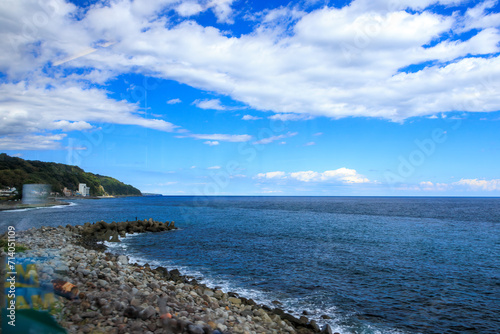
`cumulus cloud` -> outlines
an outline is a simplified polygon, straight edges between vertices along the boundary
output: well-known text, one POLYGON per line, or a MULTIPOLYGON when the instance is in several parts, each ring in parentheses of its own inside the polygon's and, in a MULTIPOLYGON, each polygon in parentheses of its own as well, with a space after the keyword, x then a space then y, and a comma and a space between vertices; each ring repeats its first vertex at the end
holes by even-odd
POLYGON ((61 143, 60 141, 66 137, 66 134, 54 134, 44 135, 33 135, 29 134, 24 136, 18 135, 12 135, 0 137, 0 150, 47 150, 62 149, 61 143))
POLYGON ((34 142, 30 145, 29 140, 38 141, 39 137, 33 134, 49 131, 79 131, 93 129, 92 123, 106 123, 130 125, 136 125, 161 131, 170 132, 176 131, 179 127, 171 123, 158 119, 146 119, 137 115, 137 105, 126 102, 110 99, 104 91, 94 88, 86 88, 70 83, 61 84, 51 81, 47 82, 50 86, 42 83, 21 81, 17 83, 8 83, 0 84, 0 117, 2 121, 0 125, 0 136, 9 136, 10 139, 5 139, 4 143, 13 138, 17 138, 21 144, 15 145, 27 149, 34 149, 38 147, 45 149, 49 147, 54 148, 59 147, 55 143, 65 137, 58 135, 46 134, 42 143, 34 142))
POLYGON ((287 121, 291 121, 308 120, 313 118, 311 115, 290 113, 286 114, 278 113, 279 114, 272 115, 267 118, 274 120, 278 120, 286 122, 287 121))
POLYGON ((443 183, 427 181, 423 181, 415 185, 401 185, 395 189, 409 191, 407 190, 417 191, 432 192, 455 191, 470 191, 474 192, 481 191, 496 191, 500 190, 500 179, 493 179, 489 180, 483 179, 462 179, 458 181, 450 183, 443 183))
POLYGON ((207 169, 212 170, 221 169, 221 166, 210 166, 212 167, 208 167, 207 169))
POLYGON ((318 182, 336 182, 346 184, 374 183, 367 178, 359 174, 356 170, 343 167, 335 170, 328 170, 323 172, 307 171, 302 171, 287 173, 281 171, 262 173, 257 174, 256 178, 261 179, 289 179, 307 183, 318 182))
POLYGON ((453 183, 453 185, 458 186, 464 186, 470 190, 476 191, 480 190, 487 191, 493 191, 500 190, 500 179, 483 180, 479 179, 461 179, 461 180, 453 183))
POLYGON ((194 1, 187 1, 179 4, 175 9, 178 14, 185 17, 196 15, 203 11, 203 7, 198 3, 194 1))
POLYGON ((204 144, 211 146, 215 146, 219 145, 219 141, 205 141, 204 144))
POLYGON ((263 118, 261 117, 249 115, 244 115, 242 118, 242 120, 259 120, 263 118))
POLYGON ((182 100, 178 98, 173 99, 169 100, 165 103, 170 104, 177 104, 182 102, 182 100))
MULTIPOLYGON (((79 78, 91 83, 108 81, 123 73, 137 73, 175 81, 203 90, 227 96, 257 110, 274 112, 273 119, 302 120, 320 116, 339 118, 356 116, 381 118, 398 121, 417 116, 428 116, 452 111, 487 112, 500 110, 500 40, 498 13, 493 9, 494 1, 483 2, 468 10, 464 19, 457 15, 438 14, 426 8, 437 3, 452 7, 460 1, 388 1, 355 0, 341 8, 327 6, 307 12, 286 8, 270 10, 256 20, 254 31, 235 37, 225 31, 172 15, 188 16, 210 9, 220 23, 231 23, 233 19, 232 0, 184 1, 164 0, 160 1, 126 0, 98 3, 83 12, 74 5, 61 1, 47 3, 33 0, 0 1, 0 71, 6 75, 1 94, 5 96, 29 75, 39 69, 52 66, 54 78, 69 72, 90 69, 91 73, 79 78), (465 40, 456 39, 454 32, 470 32, 465 40)), ((108 98, 106 92, 97 88, 85 89, 83 85, 75 87, 77 100, 56 96, 66 89, 56 85, 55 89, 42 87, 25 89, 26 102, 2 100, 3 110, 13 129, 50 129, 51 124, 59 121, 92 123, 96 119, 137 125, 171 132, 176 126, 162 120, 149 120, 134 115, 135 105, 108 98), (30 112, 38 107, 29 96, 33 92, 42 99, 42 106, 67 107, 72 116, 36 120, 30 112), (111 108, 110 112, 87 98, 92 110, 78 117, 82 95, 95 96, 111 108)), ((218 99, 196 101, 196 106, 206 109, 229 110, 218 99)))
POLYGON ((208 140, 211 141, 234 142, 246 142, 252 139, 252 136, 245 134, 241 135, 219 134, 187 134, 183 135, 176 136, 179 138, 184 138, 188 137, 196 139, 208 140))
POLYGON ((321 173, 310 171, 306 171, 291 173, 290 177, 300 181, 307 182, 316 182, 335 181, 339 181, 343 183, 369 183, 370 180, 357 173, 357 171, 353 169, 343 168, 338 169, 325 171, 321 173))
POLYGON ((269 144, 275 141, 295 136, 299 133, 296 132, 289 132, 287 133, 282 135, 278 135, 265 138, 258 140, 252 143, 257 145, 260 144, 269 144))
POLYGON ((257 174, 256 178, 261 179, 282 179, 286 177, 286 173, 282 171, 277 171, 273 172, 261 173, 257 174))
POLYGON ((222 105, 220 100, 218 99, 211 99, 207 100, 196 100, 192 103, 197 107, 203 109, 222 110, 226 110, 229 108, 223 105, 222 105))
POLYGON ((444 183, 435 183, 428 181, 424 181, 419 183, 419 190, 428 191, 445 191, 450 189, 450 187, 448 184, 444 183))

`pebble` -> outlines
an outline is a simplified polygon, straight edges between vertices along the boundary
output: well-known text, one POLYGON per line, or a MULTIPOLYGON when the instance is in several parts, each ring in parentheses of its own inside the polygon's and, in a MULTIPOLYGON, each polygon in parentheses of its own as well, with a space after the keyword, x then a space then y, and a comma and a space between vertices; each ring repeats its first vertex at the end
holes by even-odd
MULTIPOLYGON (((64 305, 61 312, 55 316, 57 321, 70 332, 93 333, 142 333, 203 334, 265 334, 320 333, 319 325, 303 316, 297 319, 288 314, 257 305, 254 301, 241 298, 236 294, 223 292, 220 288, 210 289, 192 279, 182 276, 178 270, 156 270, 148 266, 139 266, 129 263, 129 259, 124 255, 104 254, 96 244, 85 239, 86 231, 97 231, 102 234, 107 229, 113 228, 120 232, 135 228, 133 224, 148 224, 149 228, 161 230, 163 222, 147 221, 108 224, 103 222, 81 226, 35 229, 18 232, 16 241, 27 245, 31 249, 18 256, 49 258, 51 262, 39 264, 37 268, 49 284, 52 279, 63 279, 75 285, 79 291, 79 298, 72 300, 59 298, 64 305), (285 319, 294 320, 300 328, 293 328, 285 319), (66 241, 62 250, 60 243, 64 235, 66 241)), ((328 324, 322 328, 321 333, 331 334, 332 330, 328 324)))

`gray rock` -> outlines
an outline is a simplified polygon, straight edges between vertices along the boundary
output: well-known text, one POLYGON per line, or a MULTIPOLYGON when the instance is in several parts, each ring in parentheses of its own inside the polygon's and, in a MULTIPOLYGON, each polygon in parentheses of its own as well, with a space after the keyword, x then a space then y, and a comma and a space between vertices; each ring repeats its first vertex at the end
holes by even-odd
POLYGON ((124 316, 128 318, 132 318, 134 319, 139 317, 140 310, 134 306, 128 306, 124 311, 124 316))
POLYGON ((82 254, 78 253, 77 253, 73 255, 74 260, 79 261, 85 258, 84 257, 82 254))
POLYGON ((135 306, 136 306, 136 307, 141 305, 142 303, 140 299, 135 297, 130 301, 130 305, 135 306))
POLYGON ((205 333, 203 329, 203 328, 200 327, 196 325, 190 324, 187 329, 189 334, 203 334, 205 333))
POLYGON ((329 324, 326 324, 323 328, 321 332, 321 334, 333 334, 332 328, 331 328, 329 324))
POLYGON ((99 315, 98 312, 90 311, 86 312, 83 312, 81 315, 81 317, 85 319, 86 318, 94 318, 98 316, 99 315))
POLYGON ((67 265, 61 264, 59 265, 55 268, 56 273, 57 272, 65 272, 69 271, 69 267, 67 265))
POLYGON ((113 306, 116 311, 120 311, 124 309, 125 307, 124 303, 121 302, 117 300, 116 299, 113 303, 113 306))
POLYGON ((319 326, 315 320, 311 320, 310 323, 310 325, 314 331, 315 332, 320 332, 320 328, 319 326))
POLYGON ((97 282, 98 286, 105 287, 106 287, 110 284, 108 282, 102 279, 98 279, 97 282))
POLYGON ((117 262, 123 265, 127 265, 129 263, 128 258, 124 255, 120 255, 119 257, 118 255, 117 262))
POLYGON ((88 269, 79 269, 78 272, 80 272, 83 276, 87 276, 92 272, 88 269))
POLYGON ((154 282, 151 283, 147 285, 152 289, 159 289, 160 287, 158 283, 154 282))
POLYGON ((245 317, 247 316, 251 316, 253 315, 253 311, 251 310, 246 309, 242 311, 241 314, 241 315, 245 317))
POLYGON ((102 315, 107 316, 111 314, 113 310, 112 309, 109 305, 106 305, 102 307, 101 310, 102 315))
POLYGON ((150 306, 141 311, 139 315, 142 320, 145 320, 151 318, 156 312, 155 308, 150 305, 150 306))

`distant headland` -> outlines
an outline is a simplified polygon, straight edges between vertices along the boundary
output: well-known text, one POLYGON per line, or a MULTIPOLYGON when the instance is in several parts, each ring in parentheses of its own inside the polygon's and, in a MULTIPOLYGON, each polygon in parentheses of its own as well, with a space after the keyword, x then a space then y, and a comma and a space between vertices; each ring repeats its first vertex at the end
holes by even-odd
POLYGON ((49 197, 54 202, 67 198, 73 198, 77 197, 86 198, 96 198, 120 196, 142 196, 141 190, 124 183, 112 177, 86 172, 80 167, 57 163, 32 160, 26 160, 16 157, 12 157, 4 153, 0 153, 0 206, 4 206, 20 200, 23 194, 23 186, 30 184, 46 184, 51 186, 51 192, 49 197))

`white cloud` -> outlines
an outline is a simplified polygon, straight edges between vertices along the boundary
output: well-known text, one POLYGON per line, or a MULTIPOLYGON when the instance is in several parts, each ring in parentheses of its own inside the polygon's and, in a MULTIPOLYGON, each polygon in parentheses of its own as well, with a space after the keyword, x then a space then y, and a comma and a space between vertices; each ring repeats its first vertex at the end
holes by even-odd
POLYGON ((208 100, 196 100, 192 103, 197 107, 203 109, 222 110, 229 110, 230 108, 223 105, 222 105, 220 100, 218 99, 212 99, 208 100))
POLYGON ((84 121, 81 121, 71 122, 64 120, 60 120, 62 121, 55 121, 51 124, 47 126, 47 129, 59 129, 65 131, 79 131, 92 129, 92 125, 84 121))
POLYGON ((313 136, 320 136, 324 134, 321 132, 316 132, 318 133, 314 133, 313 136))
POLYGON ((308 120, 314 118, 311 116, 306 114, 306 115, 297 114, 293 113, 283 114, 279 113, 279 114, 272 115, 267 118, 274 120, 278 120, 286 122, 287 121, 291 121, 308 120))
POLYGON ((279 193, 283 193, 283 191, 279 190, 266 190, 264 189, 259 192, 265 194, 279 193))
POLYGON ((493 191, 500 190, 500 179, 485 180, 477 179, 461 179, 461 180, 453 183, 453 185, 458 186, 464 186, 468 188, 470 190, 476 191, 480 190, 487 191, 493 191))
POLYGON ((35 84, 21 81, 15 84, 0 84, 0 116, 3 120, 0 126, 0 135, 30 133, 48 130, 61 130, 65 131, 86 130, 93 128, 89 122, 99 122, 119 124, 133 124, 148 128, 169 132, 175 131, 178 127, 168 122, 158 119, 146 119, 136 115, 137 105, 108 98, 104 91, 93 88, 85 89, 76 85, 51 83, 52 87, 48 88, 35 84))
POLYGON ((66 134, 58 134, 54 135, 51 134, 47 135, 11 135, 0 137, 0 150, 51 150, 62 149, 60 141, 66 137, 66 134))
POLYGON ((213 170, 221 169, 221 166, 210 166, 212 167, 209 167, 206 169, 213 170))
POLYGON ((314 180, 319 181, 321 176, 321 174, 317 172, 311 171, 299 171, 301 172, 296 172, 290 173, 290 177, 297 180, 304 182, 309 182, 314 180))
POLYGON ((175 9, 178 14, 185 17, 196 15, 203 11, 203 7, 198 3, 194 1, 187 1, 179 4, 175 9))
POLYGON ((219 141, 205 141, 204 144, 211 146, 215 146, 219 145, 219 141))
POLYGON ((444 183, 435 183, 428 181, 424 181, 419 183, 419 190, 428 191, 445 191, 450 189, 450 187, 448 184, 444 183))
POLYGON ((309 142, 303 145, 306 146, 312 146, 317 144, 314 142, 309 142))
POLYGON ((173 99, 169 100, 165 103, 170 104, 177 104, 182 102, 182 100, 178 98, 173 99))
POLYGON ((281 139, 292 137, 298 134, 297 132, 289 132, 286 134, 273 136, 261 139, 254 142, 252 143, 257 145, 260 144, 268 144, 281 139))
MULTIPOLYGON (((51 64, 61 63, 55 71, 88 68, 94 71, 84 79, 102 81, 124 73, 134 72, 177 81, 193 87, 227 96, 258 110, 275 112, 275 119, 290 120, 322 116, 337 118, 357 116, 382 118, 399 121, 414 116, 427 116, 450 111, 487 112, 500 110, 500 70, 498 13, 489 13, 496 2, 486 1, 467 11, 465 20, 458 15, 440 15, 424 8, 436 3, 452 6, 459 1, 379 1, 357 0, 342 8, 323 7, 308 13, 286 8, 271 10, 261 17, 252 32, 236 37, 210 26, 204 27, 193 21, 163 16, 176 9, 188 16, 200 10, 212 10, 219 22, 232 23, 232 0, 216 0, 184 2, 170 1, 119 0, 90 7, 86 12, 79 12, 76 6, 59 1, 53 6, 33 0, 0 1, 0 69, 11 82, 16 82, 37 70, 51 64), (455 33, 472 28, 480 30, 476 35, 465 41, 453 40, 455 33), (409 74, 401 70, 413 65, 424 63, 427 67, 409 74), (31 20, 41 13, 49 19, 37 25, 31 20), (406 12, 405 7, 417 10, 406 12), (427 46, 437 40, 437 45, 427 46)), ((197 102, 202 107, 218 110, 228 110, 216 99, 197 102)), ((141 126, 166 129, 170 126, 162 121, 142 120, 141 126)), ((75 120, 60 118, 52 121, 66 120, 71 123, 75 120)))
POLYGON ((344 168, 340 168, 335 170, 329 170, 322 173, 308 171, 292 173, 290 175, 291 177, 304 182, 309 182, 314 181, 318 182, 333 181, 339 181, 343 183, 370 183, 371 181, 359 174, 353 169, 344 168))
MULTIPOLYGON (((57 135, 47 134, 43 135, 50 141, 27 143, 31 140, 38 140, 35 133, 42 133, 46 131, 79 131, 93 129, 92 123, 106 123, 130 125, 136 125, 161 131, 170 132, 176 131, 179 127, 163 120, 143 118, 137 115, 138 106, 124 101, 117 101, 109 98, 104 91, 93 88, 83 88, 72 82, 59 84, 51 80, 47 81, 41 79, 29 82, 22 81, 15 84, 11 83, 0 84, 0 131, 0 136, 18 137, 20 147, 57 147, 55 142, 63 138, 57 135)), ((10 140, 5 138, 4 142, 10 140)))
POLYGON ((234 0, 209 0, 208 5, 212 10, 216 16, 218 21, 218 22, 227 23, 232 23, 234 22, 232 18, 231 19, 232 14, 232 10, 231 5, 232 4, 234 0))
POLYGON ((263 179, 282 179, 286 177, 286 173, 281 171, 277 171, 273 172, 261 173, 257 174, 256 178, 263 179))
POLYGON ((302 171, 287 173, 279 171, 273 172, 261 173, 257 174, 256 178, 261 179, 291 179, 303 182, 337 182, 345 184, 375 183, 375 181, 371 181, 358 173, 355 169, 342 168, 334 170, 328 170, 323 172, 307 171, 302 171))
POLYGON ((498 1, 490 0, 481 2, 474 7, 467 10, 464 16, 463 21, 463 26, 462 31, 468 31, 472 29, 479 29, 490 28, 499 26, 498 22, 500 22, 500 13, 487 13, 488 10, 495 7, 498 3, 498 1))
POLYGON ((244 115, 242 118, 242 120, 259 120, 263 118, 261 117, 249 115, 244 115))
POLYGON ((240 135, 218 134, 187 134, 178 136, 176 137, 180 138, 184 138, 188 137, 192 138, 212 141, 233 142, 246 142, 252 139, 252 136, 246 134, 240 135))
POLYGON ((406 191, 419 191, 432 192, 455 191, 453 192, 462 191, 496 191, 500 190, 500 179, 493 179, 489 180, 483 179, 462 179, 458 181, 451 183, 434 183, 430 181, 423 181, 415 185, 410 185, 404 184, 397 187, 396 189, 406 191))

